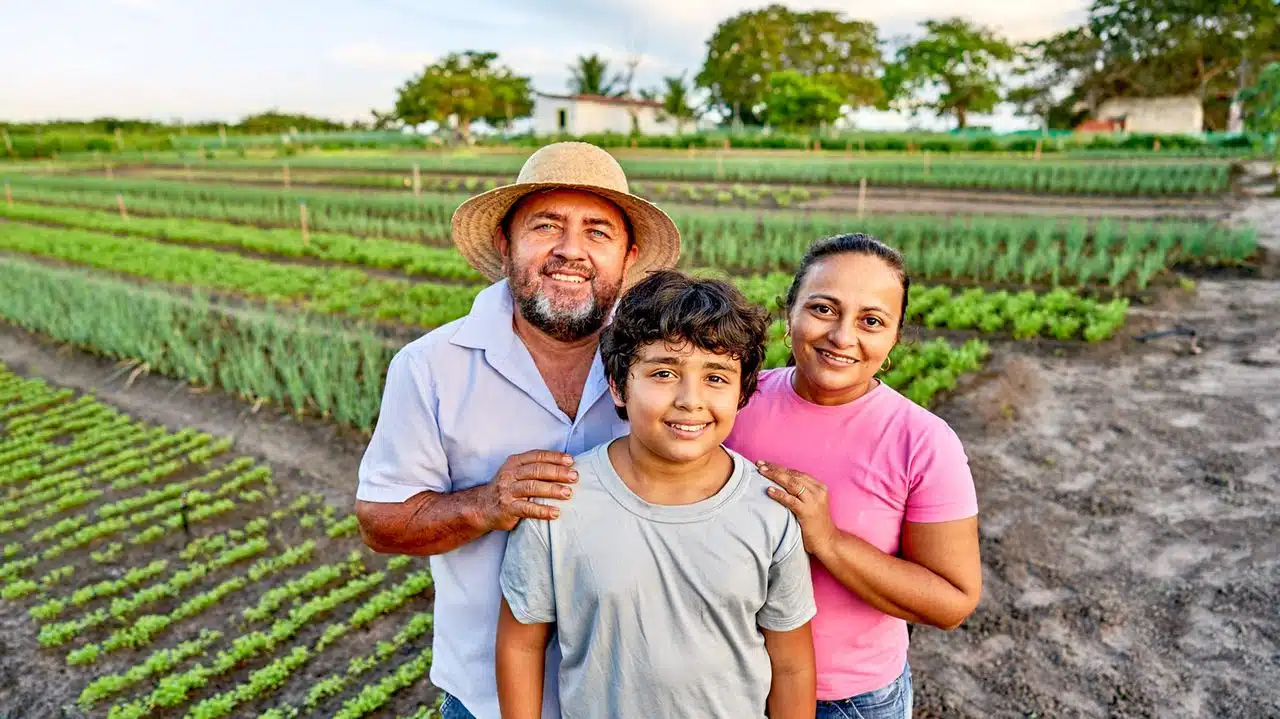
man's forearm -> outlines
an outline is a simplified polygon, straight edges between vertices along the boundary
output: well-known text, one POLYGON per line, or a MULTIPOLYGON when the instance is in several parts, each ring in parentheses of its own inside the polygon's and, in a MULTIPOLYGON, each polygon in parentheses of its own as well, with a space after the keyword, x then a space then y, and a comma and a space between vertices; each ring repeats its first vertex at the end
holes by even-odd
POLYGON ((401 503, 384 503, 357 501, 356 510, 363 538, 368 546, 377 552, 428 556, 446 553, 477 539, 490 531, 485 515, 485 504, 481 495, 484 485, 467 490, 447 494, 424 492, 413 496, 401 503))

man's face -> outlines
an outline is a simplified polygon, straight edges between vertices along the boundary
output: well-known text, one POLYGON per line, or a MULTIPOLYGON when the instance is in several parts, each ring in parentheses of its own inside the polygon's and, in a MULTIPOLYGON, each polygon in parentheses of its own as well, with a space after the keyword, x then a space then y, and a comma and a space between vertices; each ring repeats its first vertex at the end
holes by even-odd
POLYGON ((611 202, 591 193, 572 190, 553 190, 526 197, 512 218, 509 238, 498 232, 495 243, 503 257, 511 290, 524 319, 550 336, 561 341, 576 341, 597 332, 603 325, 619 294, 625 273, 638 254, 636 246, 629 241, 622 211, 611 202))

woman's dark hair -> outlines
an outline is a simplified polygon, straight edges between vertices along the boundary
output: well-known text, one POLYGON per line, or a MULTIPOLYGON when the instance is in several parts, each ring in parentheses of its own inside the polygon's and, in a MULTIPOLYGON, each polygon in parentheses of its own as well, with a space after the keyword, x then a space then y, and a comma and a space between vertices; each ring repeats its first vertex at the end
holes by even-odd
MULTIPOLYGON (((612 321, 601 334, 600 350, 607 377, 625 400, 628 374, 642 346, 660 341, 679 346, 689 343, 707 352, 728 355, 741 363, 740 409, 745 405, 757 387, 757 373, 765 359, 765 343, 769 321, 767 310, 752 304, 734 285, 720 280, 696 278, 675 270, 660 270, 652 273, 627 291, 620 300, 612 321)), ((619 417, 627 419, 625 407, 616 407, 619 417)))
POLYGON ((789 316, 796 302, 799 290, 812 266, 817 262, 828 257, 843 254, 857 254, 877 257, 886 263, 898 276, 902 286, 902 300, 899 324, 899 336, 906 320, 910 285, 910 278, 906 270, 904 258, 900 252, 875 238, 861 233, 852 233, 833 236, 819 240, 809 247, 802 259, 787 293, 783 309, 789 316))

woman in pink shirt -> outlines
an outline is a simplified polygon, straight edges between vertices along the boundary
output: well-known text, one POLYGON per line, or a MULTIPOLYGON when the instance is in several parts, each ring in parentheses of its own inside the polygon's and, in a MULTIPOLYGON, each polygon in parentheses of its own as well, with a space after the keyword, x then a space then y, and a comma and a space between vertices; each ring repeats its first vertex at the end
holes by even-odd
POLYGON ((818 719, 900 719, 911 715, 912 688, 907 656, 909 622, 954 629, 973 611, 979 601, 981 582, 975 489, 960 439, 942 419, 918 406, 876 378, 901 335, 910 284, 900 253, 872 238, 853 233, 816 242, 806 254, 786 297, 788 340, 792 348, 793 366, 761 373, 757 394, 739 415, 726 445, 760 464, 762 472, 777 484, 769 494, 796 514, 811 560, 818 613, 812 624, 817 658, 818 719))

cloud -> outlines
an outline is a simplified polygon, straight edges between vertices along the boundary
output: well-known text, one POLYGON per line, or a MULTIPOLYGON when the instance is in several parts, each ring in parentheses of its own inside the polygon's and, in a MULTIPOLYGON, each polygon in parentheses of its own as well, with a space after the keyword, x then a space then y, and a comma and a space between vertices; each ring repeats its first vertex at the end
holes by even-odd
POLYGON ((330 55, 331 59, 341 64, 355 68, 369 70, 403 72, 417 71, 435 59, 433 55, 425 52, 396 50, 375 42, 358 42, 345 44, 334 49, 330 55))

